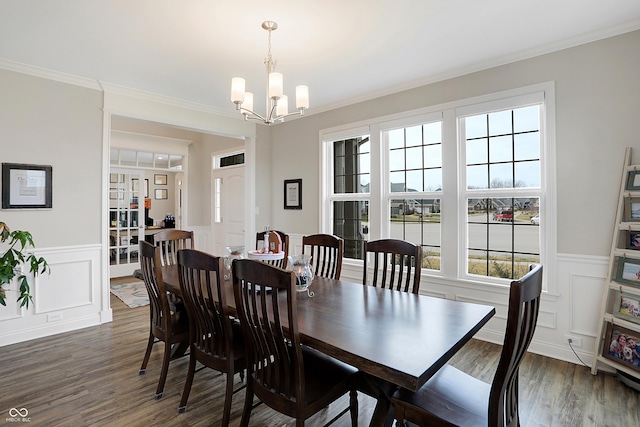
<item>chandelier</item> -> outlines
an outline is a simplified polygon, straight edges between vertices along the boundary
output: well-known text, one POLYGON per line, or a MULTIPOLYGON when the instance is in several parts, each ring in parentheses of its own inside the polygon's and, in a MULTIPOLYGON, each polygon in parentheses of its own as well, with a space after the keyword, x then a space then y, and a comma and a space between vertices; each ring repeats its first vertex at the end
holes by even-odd
POLYGON ((236 109, 242 113, 246 121, 250 119, 261 121, 268 125, 283 122, 285 117, 296 115, 304 116, 305 109, 309 108, 309 96, 308 87, 305 85, 296 86, 296 105, 297 111, 290 113, 288 111, 288 97, 283 94, 283 74, 275 72, 275 68, 277 61, 273 61, 271 53, 271 32, 278 28, 277 23, 272 21, 266 21, 262 23, 262 28, 268 31, 268 55, 264 62, 267 73, 267 83, 266 110, 265 117, 253 111, 253 93, 245 91, 245 79, 238 77, 232 78, 231 97, 231 101, 235 103, 236 109))

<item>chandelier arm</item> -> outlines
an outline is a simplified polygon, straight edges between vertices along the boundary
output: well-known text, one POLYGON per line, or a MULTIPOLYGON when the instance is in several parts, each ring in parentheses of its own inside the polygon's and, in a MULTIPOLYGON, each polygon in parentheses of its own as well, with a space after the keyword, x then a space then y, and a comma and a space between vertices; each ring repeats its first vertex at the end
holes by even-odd
POLYGON ((241 113, 245 116, 245 119, 249 119, 258 120, 265 122, 267 122, 268 119, 255 112, 251 110, 246 109, 242 107, 239 108, 239 109, 241 113))

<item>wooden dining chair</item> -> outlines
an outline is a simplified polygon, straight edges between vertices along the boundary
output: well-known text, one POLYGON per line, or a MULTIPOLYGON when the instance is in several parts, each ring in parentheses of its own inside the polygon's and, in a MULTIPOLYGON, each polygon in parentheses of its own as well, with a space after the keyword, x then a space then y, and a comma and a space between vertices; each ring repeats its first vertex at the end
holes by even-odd
POLYGON ((246 367, 245 346, 239 325, 231 320, 228 309, 228 298, 234 298, 226 295, 223 277, 224 271, 224 258, 213 256, 203 252, 191 249, 177 251, 180 289, 189 315, 190 342, 190 358, 187 376, 178 412, 185 412, 196 369, 197 362, 209 368, 226 374, 225 400, 222 421, 222 426, 229 426, 232 398, 232 394, 246 387, 243 385, 234 390, 234 375, 239 372, 242 381, 246 367))
POLYGON ((368 258, 372 257, 373 271, 370 285, 417 294, 419 290, 422 262, 422 247, 403 240, 393 239, 383 239, 374 241, 364 242, 364 259, 363 284, 368 284, 368 270, 371 262, 368 258))
POLYGON ((246 259, 234 261, 232 268, 234 293, 236 306, 247 344, 247 388, 241 426, 248 426, 252 408, 254 395, 266 405, 283 414, 295 418, 297 426, 304 426, 305 420, 348 392, 350 393, 350 405, 328 423, 327 426, 350 410, 352 425, 357 425, 358 408, 357 394, 352 385, 352 380, 356 370, 352 367, 310 348, 301 345, 298 323, 295 285, 296 281, 294 273, 258 261, 246 259))
POLYGON ((534 334, 539 311, 542 286, 542 266, 538 264, 530 266, 530 271, 523 277, 511 283, 510 289, 506 331, 501 354, 492 384, 487 384, 449 365, 443 367, 415 393, 402 388, 394 394, 392 400, 398 425, 405 426, 407 421, 423 426, 452 426, 515 427, 520 425, 518 409, 518 376, 520 363, 525 355, 534 334))
POLYGON ((170 229, 160 231, 153 235, 153 239, 154 245, 160 247, 160 253, 162 266, 177 264, 177 252, 181 249, 194 249, 194 236, 193 231, 170 229))
POLYGON ((328 234, 315 234, 302 237, 302 254, 308 253, 312 256, 311 263, 313 267, 314 275, 339 280, 341 273, 344 245, 344 240, 340 237, 328 234))
MULTIPOLYGON (((287 265, 288 261, 289 249, 289 236, 285 233, 280 231, 272 230, 268 231, 272 233, 276 233, 280 236, 282 243, 282 250, 284 253, 284 259, 276 260, 262 261, 268 264, 281 268, 285 269, 287 265)), ((256 233, 256 249, 262 249, 261 242, 264 242, 266 231, 256 233)))
POLYGON ((164 284, 160 262, 160 249, 144 241, 140 241, 140 259, 142 275, 149 296, 150 306, 150 328, 149 337, 145 354, 139 373, 141 375, 146 373, 146 369, 154 343, 160 341, 164 342, 163 360, 160 377, 155 396, 157 400, 162 397, 171 357, 172 346, 189 341, 189 329, 188 316, 184 305, 173 303, 168 296, 164 284))

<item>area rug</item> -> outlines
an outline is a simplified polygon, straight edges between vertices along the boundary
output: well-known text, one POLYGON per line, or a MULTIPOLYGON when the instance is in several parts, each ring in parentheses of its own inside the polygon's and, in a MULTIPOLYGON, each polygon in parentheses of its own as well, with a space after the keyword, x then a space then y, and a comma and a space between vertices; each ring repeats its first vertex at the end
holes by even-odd
POLYGON ((147 305, 149 304, 149 300, 147 291, 143 281, 136 282, 128 283, 117 285, 110 285, 111 293, 112 293, 126 304, 128 307, 133 308, 147 305))

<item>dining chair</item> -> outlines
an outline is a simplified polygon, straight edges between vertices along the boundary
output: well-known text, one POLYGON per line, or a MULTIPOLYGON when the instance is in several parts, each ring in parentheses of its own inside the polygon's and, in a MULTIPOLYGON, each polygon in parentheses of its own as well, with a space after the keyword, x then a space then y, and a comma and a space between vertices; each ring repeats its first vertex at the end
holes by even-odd
POLYGON ((164 342, 163 360, 160 377, 155 396, 159 400, 163 395, 164 386, 166 381, 171 355, 172 346, 189 341, 189 329, 188 316, 184 305, 173 303, 168 296, 164 284, 160 262, 160 249, 145 241, 140 241, 140 261, 143 280, 148 293, 150 304, 150 331, 146 350, 139 374, 145 374, 153 345, 159 341, 164 342))
POLYGON ((196 369, 197 362, 209 368, 226 374, 225 400, 222 421, 222 426, 229 426, 232 398, 232 394, 246 387, 243 385, 234 390, 234 375, 239 372, 242 381, 246 369, 245 346, 239 325, 230 318, 223 277, 224 271, 224 259, 194 249, 184 249, 177 252, 180 288, 189 318, 190 341, 189 366, 184 389, 178 411, 185 412, 196 369))
MULTIPOLYGON (((286 268, 288 262, 289 248, 289 237, 286 233, 279 231, 273 230, 269 230, 270 233, 276 233, 280 236, 282 243, 282 250, 284 253, 284 258, 279 260, 274 260, 262 261, 268 264, 273 265, 280 268, 286 268)), ((264 242, 266 231, 261 232, 257 232, 256 237, 256 249, 261 249, 260 242, 264 242)))
POLYGON ((497 427, 511 426, 515 427, 520 425, 518 409, 518 376, 520 363, 525 355, 534 334, 539 311, 542 286, 542 266, 538 264, 530 266, 530 271, 523 277, 511 283, 510 288, 506 330, 501 354, 492 384, 485 383, 447 364, 442 368, 415 393, 402 388, 393 395, 392 400, 398 425, 405 426, 407 421, 423 426, 430 425, 439 426, 443 425, 497 427))
POLYGON ((358 408, 357 395, 352 383, 356 369, 333 358, 302 345, 298 328, 295 274, 259 261, 244 259, 234 261, 232 266, 234 295, 237 310, 247 344, 247 388, 241 422, 241 426, 248 426, 254 395, 266 405, 279 412, 296 419, 296 426, 304 426, 305 420, 347 393, 350 393, 350 405, 325 425, 331 424, 350 410, 352 425, 357 425, 358 408))
POLYGON ((158 232, 153 235, 153 243, 160 248, 161 260, 162 266, 177 264, 177 252, 181 249, 194 249, 194 236, 193 231, 171 229, 167 229, 158 232))
POLYGON ((308 253, 312 256, 311 263, 313 267, 314 275, 339 280, 341 273, 344 245, 344 240, 338 236, 327 234, 315 234, 302 237, 302 254, 308 253))
POLYGON ((382 239, 374 241, 364 242, 364 255, 363 284, 368 284, 369 257, 373 258, 373 273, 370 285, 417 294, 419 290, 422 262, 422 247, 403 240, 393 239, 382 239))

